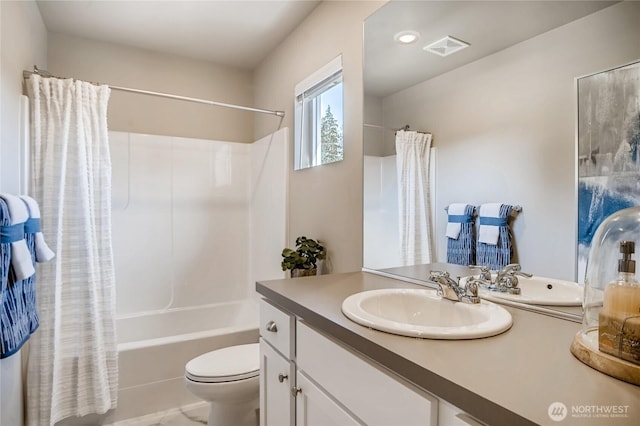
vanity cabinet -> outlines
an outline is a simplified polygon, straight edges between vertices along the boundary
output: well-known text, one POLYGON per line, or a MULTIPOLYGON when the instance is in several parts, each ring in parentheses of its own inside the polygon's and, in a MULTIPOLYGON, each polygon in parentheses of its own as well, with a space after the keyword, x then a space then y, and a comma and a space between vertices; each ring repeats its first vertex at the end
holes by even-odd
POLYGON ((267 301, 262 299, 260 309, 260 333, 261 365, 260 388, 260 426, 331 426, 368 425, 373 426, 404 425, 441 426, 466 425, 479 425, 455 407, 414 386, 341 344, 267 301))
POLYGON ((347 426, 360 424, 331 397, 323 391, 308 377, 296 368, 295 358, 296 326, 295 317, 277 308, 263 300, 260 306, 260 354, 261 358, 260 393, 260 426, 285 426, 289 425, 312 426, 347 426))
POLYGON ((294 359, 295 317, 261 299, 260 307, 260 426, 285 426, 295 424, 295 411, 293 394, 296 384, 296 375, 294 359))

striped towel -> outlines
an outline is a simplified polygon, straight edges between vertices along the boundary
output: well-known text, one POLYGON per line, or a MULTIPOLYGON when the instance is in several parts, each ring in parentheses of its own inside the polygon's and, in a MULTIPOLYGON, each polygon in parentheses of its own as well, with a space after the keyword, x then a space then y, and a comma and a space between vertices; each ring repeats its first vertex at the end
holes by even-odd
POLYGON ((511 259, 513 254, 512 235, 508 222, 508 218, 513 208, 512 205, 491 203, 480 206, 478 222, 479 226, 477 248, 477 265, 486 266, 493 270, 498 270, 511 263, 511 259))
POLYGON ((8 210, 10 228, 5 228, 5 231, 12 234, 11 251, 11 265, 15 274, 16 281, 25 279, 34 274, 35 270, 32 259, 24 238, 24 225, 29 216, 27 208, 18 196, 9 194, 1 193, 0 197, 5 203, 8 210))
POLYGON ((5 358, 17 353, 28 339, 31 333, 31 321, 24 301, 24 280, 16 280, 16 275, 11 267, 11 261, 12 243, 24 238, 24 234, 12 235, 12 229, 9 209, 4 199, 0 197, 0 271, 1 275, 0 294, 0 358, 5 358))
POLYGON ((475 264, 475 245, 473 219, 475 212, 475 206, 469 204, 455 203, 447 207, 448 218, 446 234, 447 238, 447 262, 450 263, 464 265, 470 265, 475 264))

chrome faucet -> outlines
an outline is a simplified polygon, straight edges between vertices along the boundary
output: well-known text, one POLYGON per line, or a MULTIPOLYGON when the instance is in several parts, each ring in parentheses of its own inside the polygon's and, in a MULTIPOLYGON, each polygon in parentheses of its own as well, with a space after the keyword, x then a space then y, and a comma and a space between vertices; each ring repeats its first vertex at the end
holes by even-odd
POLYGON ((521 293, 521 289, 518 286, 518 276, 530 278, 534 275, 528 273, 522 272, 520 264, 510 264, 498 271, 497 270, 495 281, 492 282, 491 277, 491 273, 487 274, 489 268, 481 267, 481 273, 479 278, 472 278, 468 280, 468 284, 472 282, 488 290, 506 293, 515 294, 517 295, 521 293))
POLYGON ((478 295, 478 287, 476 283, 468 282, 466 286, 462 288, 459 284, 459 281, 453 280, 448 272, 436 271, 430 271, 429 280, 436 283, 439 285, 438 294, 444 298, 454 301, 475 304, 480 303, 480 299, 478 295))

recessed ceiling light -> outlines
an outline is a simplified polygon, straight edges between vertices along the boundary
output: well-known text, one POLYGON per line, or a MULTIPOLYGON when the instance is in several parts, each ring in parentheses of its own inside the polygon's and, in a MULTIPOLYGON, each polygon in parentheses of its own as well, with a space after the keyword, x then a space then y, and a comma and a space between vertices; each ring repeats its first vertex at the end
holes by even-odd
POLYGON ((458 51, 463 49, 469 46, 470 44, 450 36, 447 36, 430 44, 424 47, 423 49, 432 53, 436 54, 440 56, 447 56, 458 51))
POLYGON ((397 43, 402 44, 410 44, 415 42, 419 40, 421 34, 415 31, 403 31, 396 34, 395 33, 394 39, 397 43))

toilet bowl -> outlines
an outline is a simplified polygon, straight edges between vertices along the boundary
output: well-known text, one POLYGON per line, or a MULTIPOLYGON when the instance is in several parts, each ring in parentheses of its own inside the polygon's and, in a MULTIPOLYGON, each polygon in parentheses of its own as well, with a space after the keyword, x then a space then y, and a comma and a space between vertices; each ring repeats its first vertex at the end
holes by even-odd
POLYGON ((260 364, 259 343, 227 347, 206 353, 195 358, 188 362, 185 367, 185 381, 187 389, 195 395, 210 403, 208 426, 256 426, 259 422, 258 410, 259 406, 259 370, 260 364))

